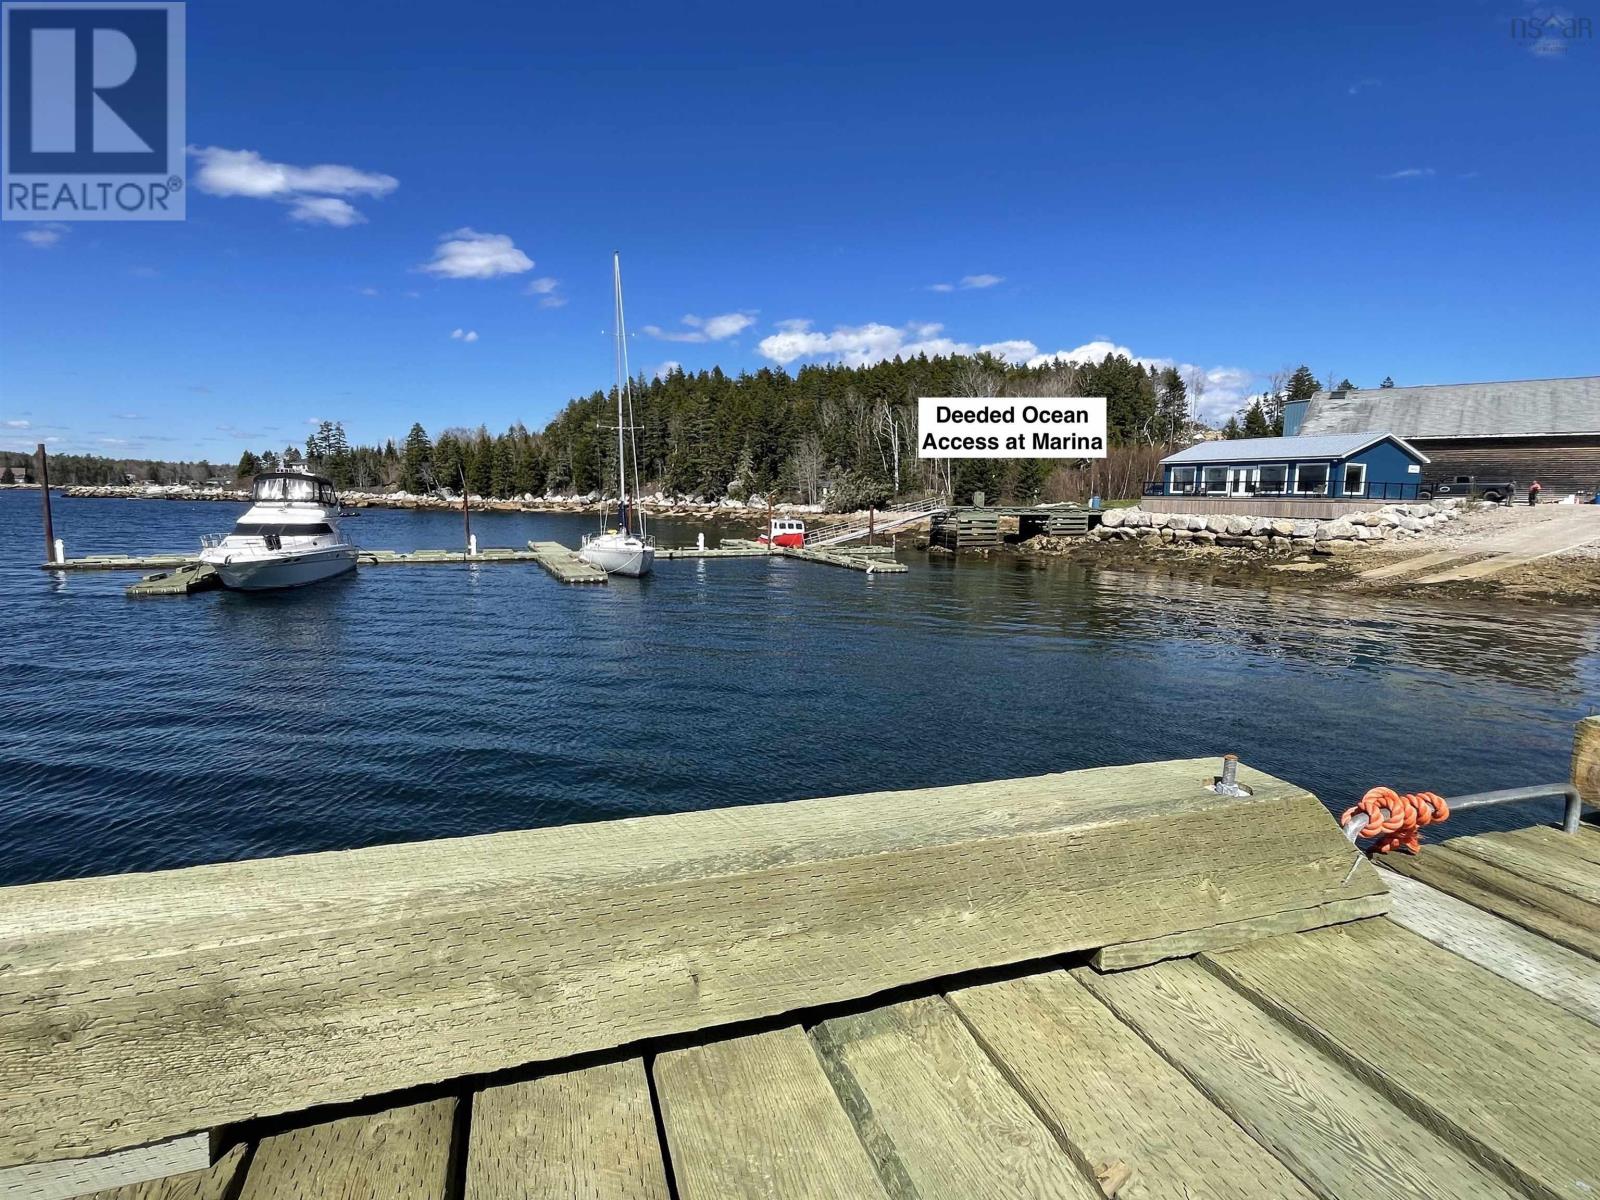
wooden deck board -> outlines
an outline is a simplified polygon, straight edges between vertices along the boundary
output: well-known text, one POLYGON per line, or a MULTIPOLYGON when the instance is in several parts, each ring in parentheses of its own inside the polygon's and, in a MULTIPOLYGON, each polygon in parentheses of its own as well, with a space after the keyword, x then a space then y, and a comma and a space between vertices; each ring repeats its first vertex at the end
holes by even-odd
POLYGON ((1496 833, 1455 838, 1446 843, 1451 850, 1472 856, 1527 880, 1569 895, 1592 907, 1592 929, 1600 933, 1600 863, 1587 861, 1579 851, 1580 838, 1555 831, 1522 830, 1521 834, 1545 832, 1570 844, 1570 851, 1548 844, 1548 839, 1527 839, 1496 833))
POLYGON ((1156 938, 1104 947, 1093 954, 1092 963, 1100 971, 1123 970, 1173 958, 1188 957, 1206 950, 1229 948, 1264 938, 1380 915, 1388 911, 1391 901, 1385 893, 1257 917, 1173 933, 1156 938))
POLYGON ((557 1196, 565 1200, 668 1200, 668 1188, 644 1063, 634 1059, 487 1089, 476 1094, 472 1103, 465 1200, 532 1200, 557 1196))
POLYGON ((1206 965, 1358 1073, 1423 1122, 1535 1196, 1589 1200, 1600 1190, 1600 1142, 1592 1125, 1600 1104, 1600 1029, 1492 973, 1389 922, 1381 920, 1331 928, 1203 956, 1206 965))
POLYGON ((203 1169, 95 1192, 78 1198, 78 1200, 230 1200, 246 1158, 247 1148, 241 1145, 233 1148, 210 1167, 203 1169))
POLYGON ((1053 972, 955 992, 948 998, 978 1041, 1088 1170, 1109 1172, 1119 1165, 1129 1174, 1121 1194, 1141 1200, 1293 1200, 1310 1196, 1290 1171, 1209 1100, 1081 984, 1063 972, 1053 972))
POLYGON ((1518 1194, 1321 1051, 1304 1041, 1193 960, 1103 976, 1081 970, 1075 976, 1293 1172, 1314 1193, 1327 1200, 1512 1200, 1518 1194))
POLYGON ((1446 844, 1429 846, 1418 856, 1395 854, 1385 856, 1385 866, 1587 956, 1600 959, 1600 929, 1596 929, 1594 907, 1577 898, 1471 856, 1455 851, 1446 844))
POLYGON ((1600 963, 1412 878, 1394 872, 1383 871, 1391 891, 1390 920, 1590 1021, 1600 1024, 1600 963))
POLYGON ((0 1165, 93 1154, 207 1128, 873 994, 892 986, 1380 892, 1382 882, 1364 861, 1352 874, 1350 847, 1314 796, 1255 772, 1240 771, 1256 794, 1236 801, 1203 790, 1213 759, 1100 770, 960 787, 777 804, 10 889, 0 910, 0 1017, 0 1165))
POLYGON ((823 1062, 893 1200, 1034 1200, 1038 1197, 1098 1199, 1100 1192, 976 1043, 953 1008, 941 998, 927 998, 825 1022, 813 1031, 823 1062))
POLYGON ((447 1099, 319 1124, 262 1139, 248 1170, 239 1200, 443 1200, 446 1190, 456 1102, 447 1099))
POLYGON ((796 1027, 665 1053, 655 1061, 654 1074, 679 1194, 684 1200, 884 1200, 884 1190, 805 1033, 796 1027))

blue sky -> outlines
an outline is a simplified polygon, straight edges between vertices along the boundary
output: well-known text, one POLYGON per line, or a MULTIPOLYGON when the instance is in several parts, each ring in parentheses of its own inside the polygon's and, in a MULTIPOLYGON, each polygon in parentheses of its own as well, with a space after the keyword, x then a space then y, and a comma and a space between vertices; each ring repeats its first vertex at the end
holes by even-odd
POLYGON ((540 427, 569 397, 610 383, 610 250, 623 251, 634 368, 783 365, 990 345, 1018 360, 1105 343, 1207 372, 1207 409, 1221 415, 1275 371, 1301 361, 1368 386, 1599 373, 1600 44, 1585 38, 1542 53, 1510 35, 1525 2, 964 6, 814 3, 804 6, 313 3, 197 3, 188 9, 188 138, 193 145, 187 222, 0 226, 0 446, 232 461, 242 449, 303 442, 310 421, 340 418, 357 441, 403 436, 410 423, 540 427))

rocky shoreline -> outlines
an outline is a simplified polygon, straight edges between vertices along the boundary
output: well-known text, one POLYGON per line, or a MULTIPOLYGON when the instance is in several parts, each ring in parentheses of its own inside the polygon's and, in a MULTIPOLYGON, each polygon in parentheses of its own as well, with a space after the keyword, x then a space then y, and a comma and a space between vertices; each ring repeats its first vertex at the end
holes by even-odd
POLYGON ((1419 538, 1461 516, 1465 500, 1449 499, 1435 503, 1399 504, 1329 519, 1152 513, 1136 507, 1107 511, 1092 536, 1102 540, 1156 539, 1164 543, 1239 546, 1263 550, 1308 550, 1328 554, 1356 548, 1360 543, 1419 538))

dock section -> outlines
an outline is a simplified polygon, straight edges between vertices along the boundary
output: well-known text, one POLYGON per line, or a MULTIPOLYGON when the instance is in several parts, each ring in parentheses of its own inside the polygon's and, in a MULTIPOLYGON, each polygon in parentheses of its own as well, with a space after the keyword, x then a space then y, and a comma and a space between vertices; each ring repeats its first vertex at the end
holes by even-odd
POLYGON ((568 584, 606 584, 610 579, 605 571, 581 560, 571 548, 553 541, 529 541, 528 546, 534 560, 560 582, 568 584))
MULTIPOLYGON (((467 1200, 533 1195, 750 1200, 1039 1200, 1234 1200, 1591 1200, 1599 1184, 1600 962, 1498 917, 1421 929, 1410 878, 1399 905, 1314 796, 1241 766, 1247 797, 1216 796, 1210 759, 668 816, 9 889, 0 898, 0 1174, 118 1156, 208 1131, 219 1161, 114 1198, 350 1196, 437 1200, 464 1182, 467 1200)), ((1541 881, 1590 907, 1563 909, 1566 923, 1599 929, 1600 830, 1586 822, 1577 833, 1529 836, 1455 852, 1541 881)))

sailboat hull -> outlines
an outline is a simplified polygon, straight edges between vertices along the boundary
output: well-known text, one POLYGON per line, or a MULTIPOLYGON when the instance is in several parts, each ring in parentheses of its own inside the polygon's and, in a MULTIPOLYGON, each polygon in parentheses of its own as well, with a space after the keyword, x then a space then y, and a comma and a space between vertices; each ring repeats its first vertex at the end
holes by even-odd
POLYGON ((637 538, 612 535, 601 535, 587 540, 577 554, 579 559, 611 574, 640 578, 652 572, 655 547, 637 538))

